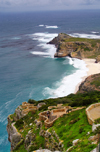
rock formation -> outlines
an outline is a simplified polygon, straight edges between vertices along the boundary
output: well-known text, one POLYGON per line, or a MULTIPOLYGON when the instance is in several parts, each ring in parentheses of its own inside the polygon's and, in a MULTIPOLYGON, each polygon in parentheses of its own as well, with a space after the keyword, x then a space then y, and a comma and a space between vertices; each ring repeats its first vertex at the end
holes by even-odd
POLYGON ((54 56, 57 57, 62 57, 69 56, 73 58, 80 58, 78 59, 87 58, 96 58, 97 56, 97 63, 100 59, 99 55, 100 53, 100 40, 91 39, 79 38, 72 37, 66 34, 62 33, 61 33, 57 36, 59 37, 56 37, 51 41, 47 44, 55 44, 55 45, 57 48, 56 52, 54 56))
POLYGON ((85 81, 83 81, 79 87, 79 91, 77 92, 83 93, 93 91, 95 90, 100 91, 100 74, 94 74, 96 75, 92 75, 86 78, 85 81))

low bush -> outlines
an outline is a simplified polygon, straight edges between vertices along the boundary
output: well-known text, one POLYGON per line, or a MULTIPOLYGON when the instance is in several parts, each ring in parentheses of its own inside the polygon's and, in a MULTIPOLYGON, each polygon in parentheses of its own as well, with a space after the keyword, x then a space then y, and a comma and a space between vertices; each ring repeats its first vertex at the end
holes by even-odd
POLYGON ((16 128, 20 130, 21 129, 23 129, 24 123, 23 119, 22 118, 18 120, 17 120, 15 124, 16 128))

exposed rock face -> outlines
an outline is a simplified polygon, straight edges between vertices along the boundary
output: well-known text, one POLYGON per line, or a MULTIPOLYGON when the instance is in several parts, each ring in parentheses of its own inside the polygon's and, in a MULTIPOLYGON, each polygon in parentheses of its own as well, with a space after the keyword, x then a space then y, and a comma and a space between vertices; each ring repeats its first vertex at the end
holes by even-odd
POLYGON ((96 58, 96 63, 100 62, 100 56, 99 54, 96 58))
POLYGON ((14 125, 16 123, 12 123, 9 115, 8 118, 8 122, 7 129, 8 135, 8 139, 11 143, 11 152, 18 144, 19 143, 22 141, 23 141, 23 140, 20 133, 18 133, 18 132, 14 125))
POLYGON ((100 91, 100 74, 94 74, 96 75, 92 75, 86 78, 84 82, 83 81, 79 87, 79 91, 77 91, 81 93, 93 91, 95 90, 100 91))
POLYGON ((22 112, 22 106, 18 106, 15 110, 16 115, 17 119, 20 119, 24 116, 22 112))
POLYGON ((57 57, 62 57, 69 56, 73 58, 79 58, 79 59, 91 57, 96 56, 94 57, 98 56, 97 60, 97 62, 100 61, 100 57, 98 55, 100 54, 100 41, 98 44, 98 41, 94 40, 85 39, 79 38, 75 38, 63 33, 61 33, 57 36, 59 37, 56 37, 51 41, 47 44, 55 44, 55 45, 57 48, 57 50, 54 56, 57 57))
POLYGON ((30 147, 30 144, 31 146, 33 141, 34 143, 35 137, 35 133, 34 135, 32 131, 29 131, 27 135, 26 136, 24 144, 25 142, 25 147, 28 151, 30 147))

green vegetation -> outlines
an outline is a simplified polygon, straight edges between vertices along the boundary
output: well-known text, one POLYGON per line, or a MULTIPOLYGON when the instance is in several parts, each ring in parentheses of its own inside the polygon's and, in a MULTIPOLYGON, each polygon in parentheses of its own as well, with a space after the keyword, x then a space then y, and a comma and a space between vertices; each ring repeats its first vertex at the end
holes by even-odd
POLYGON ((13 121, 13 123, 16 119, 16 113, 12 114, 10 116, 11 121, 13 121))
POLYGON ((27 152, 27 151, 24 146, 24 143, 22 144, 14 150, 12 151, 15 152, 27 152))
MULTIPOLYGON (((98 91, 94 91, 90 92, 82 94, 83 93, 72 94, 68 95, 68 96, 55 99, 46 99, 39 101, 37 101, 36 105, 39 103, 44 102, 47 104, 45 105, 39 109, 36 113, 29 112, 27 115, 20 119, 16 121, 15 125, 24 140, 29 131, 31 131, 31 136, 33 133, 33 139, 31 145, 29 149, 29 152, 33 151, 40 148, 40 147, 45 148, 45 142, 46 142, 44 137, 40 136, 40 128, 45 131, 49 128, 45 128, 44 123, 44 121, 42 121, 42 129, 41 127, 37 128, 37 126, 35 123, 35 119, 37 119, 39 118, 38 114, 42 111, 47 110, 48 106, 55 105, 62 103, 67 106, 68 105, 72 106, 75 108, 81 106, 86 106, 86 107, 93 103, 98 102, 100 102, 100 92, 98 91)), ((81 110, 75 111, 61 117, 57 120, 56 120, 54 124, 49 130, 51 133, 52 134, 54 134, 52 132, 55 131, 59 138, 59 140, 55 137, 57 136, 52 135, 55 143, 58 143, 59 141, 60 140, 64 146, 63 149, 66 150, 71 146, 72 146, 72 141, 76 139, 79 139, 79 141, 78 145, 73 147, 71 150, 71 152, 78 152, 83 151, 83 146, 84 148, 84 152, 90 151, 98 145, 91 144, 91 142, 87 140, 93 134, 91 131, 91 125, 89 125, 85 111, 85 109, 83 109, 81 110), (90 132, 90 133, 88 136, 87 133, 90 132)), ((25 149, 25 142, 23 145, 23 142, 21 146, 20 144, 17 148, 18 149, 13 151, 13 152, 26 151, 21 149, 25 149)), ((53 142, 52 141, 51 138, 48 138, 49 143, 53 142)), ((11 118, 15 117, 15 113, 14 115, 11 115, 11 118)), ((31 99, 31 103, 35 101, 31 99)))
POLYGON ((92 85, 96 85, 94 86, 99 87, 100 85, 100 76, 99 78, 92 81, 91 84, 92 85))
POLYGON ((96 124, 100 124, 100 118, 96 119, 94 123, 96 124))
POLYGON ((83 150, 83 145, 87 151, 86 152, 89 150, 90 151, 97 146, 95 145, 90 146, 90 141, 88 141, 88 139, 90 135, 87 135, 87 132, 91 132, 91 136, 93 133, 91 131, 91 127, 88 123, 86 113, 85 115, 85 110, 84 109, 76 111, 64 116, 65 117, 60 118, 54 123, 53 127, 50 128, 50 131, 55 130, 58 135, 63 142, 65 151, 68 147, 72 146, 72 141, 76 139, 79 139, 80 140, 78 146, 74 146, 73 149, 72 151, 71 149, 71 152, 78 151, 79 151, 79 152, 83 150))
POLYGON ((47 104, 43 106, 38 110, 42 111, 47 110, 49 106, 53 105, 56 106, 58 104, 63 104, 68 105, 74 107, 83 106, 87 106, 93 103, 100 102, 100 92, 98 91, 92 91, 87 93, 82 94, 84 93, 71 94, 67 96, 53 99, 54 98, 49 99, 45 99, 40 101, 37 101, 37 104, 43 102, 47 104))
POLYGON ((29 98, 28 103, 33 104, 35 104, 36 106, 37 102, 37 101, 33 99, 30 99, 29 98))
POLYGON ((67 37, 63 38, 63 41, 66 42, 82 42, 91 43, 93 48, 94 47, 95 47, 97 43, 100 43, 100 39, 92 39, 82 38, 74 37, 66 38, 67 37))

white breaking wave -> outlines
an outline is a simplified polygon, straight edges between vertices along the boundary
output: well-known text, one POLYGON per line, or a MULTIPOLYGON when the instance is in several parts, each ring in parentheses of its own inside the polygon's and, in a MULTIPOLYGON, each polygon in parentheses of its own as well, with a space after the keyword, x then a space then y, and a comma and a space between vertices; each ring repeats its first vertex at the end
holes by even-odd
POLYGON ((48 44, 46 43, 48 42, 52 40, 52 39, 58 35, 57 33, 35 33, 31 35, 31 36, 33 40, 37 40, 39 43, 39 45, 37 46, 39 46, 44 49, 45 49, 45 52, 35 51, 29 53, 36 55, 49 56, 52 58, 54 58, 54 54, 56 53, 56 49, 54 45, 48 44))
POLYGON ((72 33, 74 34, 69 34, 70 36, 75 37, 85 38, 92 39, 100 39, 100 35, 88 34, 84 34, 76 33, 72 33))
POLYGON ((100 33, 98 32, 93 31, 90 33, 96 34, 100 33))
POLYGON ((44 27, 49 28, 54 28, 55 29, 59 27, 55 25, 56 26, 49 26, 47 25, 44 27))
POLYGON ((39 27, 43 27, 48 28, 57 29, 58 27, 59 26, 55 25, 52 26, 40 24, 39 27))
POLYGON ((35 51, 30 53, 33 53, 31 54, 38 55, 49 55, 49 53, 41 52, 35 51))
POLYGON ((45 25, 40 25, 38 26, 43 27, 45 25))
MULTIPOLYGON (((70 75, 63 77, 59 82, 55 82, 55 86, 52 88, 47 87, 43 90, 43 94, 44 96, 48 95, 50 97, 48 98, 53 98, 66 96, 71 93, 74 93, 75 91, 75 89, 78 83, 80 83, 82 81, 82 77, 86 76, 87 74, 88 68, 87 70, 86 65, 84 61, 83 60, 75 59, 70 59, 69 57, 69 64, 71 63, 76 68, 78 68, 78 70, 76 70, 76 72, 70 75), (57 87, 56 88, 56 89, 53 88, 57 87)), ((67 65, 67 62, 66 63, 67 65)))

